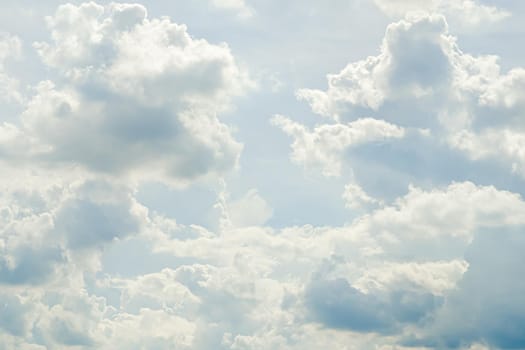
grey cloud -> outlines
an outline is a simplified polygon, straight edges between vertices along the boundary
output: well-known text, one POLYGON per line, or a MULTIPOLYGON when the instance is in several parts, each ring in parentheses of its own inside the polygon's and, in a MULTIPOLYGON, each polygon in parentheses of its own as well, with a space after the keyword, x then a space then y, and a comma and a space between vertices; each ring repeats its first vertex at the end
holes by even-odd
POLYGON ((67 346, 80 346, 89 348, 96 344, 93 341, 89 335, 85 334, 85 330, 78 330, 72 329, 70 325, 65 320, 61 319, 57 319, 53 321, 50 331, 49 331, 51 336, 60 344, 67 346))
POLYGON ((86 181, 65 189, 55 189, 59 194, 58 200, 49 199, 45 192, 14 191, 13 200, 3 208, 8 214, 2 218, 2 227, 0 231, 0 283, 14 285, 40 285, 54 282, 66 272, 67 266, 74 263, 76 250, 81 250, 86 254, 92 251, 96 251, 118 238, 123 239, 141 231, 147 218, 147 210, 136 202, 130 194, 130 190, 126 187, 103 181, 86 181), (34 203, 39 204, 33 209, 34 203))
POLYGON ((58 246, 54 247, 33 247, 29 244, 19 247, 9 252, 10 257, 6 259, 6 256, 0 258, 0 283, 13 284, 39 284, 44 283, 54 276, 58 264, 62 264, 68 262, 64 255, 64 250, 58 246), (14 264, 8 260, 9 258, 15 260, 14 264))
POLYGON ((393 290, 386 294, 380 295, 371 293, 367 294, 353 287, 344 278, 334 280, 312 280, 306 294, 306 304, 313 314, 315 320, 333 328, 353 330, 359 332, 375 332, 383 334, 393 334, 399 332, 403 324, 417 324, 423 321, 441 302, 440 298, 426 292, 417 292, 405 290, 393 290))
POLYGON ((491 346, 503 349, 525 349, 525 336, 523 332, 525 325, 525 283, 522 277, 522 268, 525 264, 525 260, 523 252, 525 248, 525 236, 523 227, 513 229, 507 228, 499 230, 486 230, 478 232, 471 246, 467 249, 466 258, 470 266, 463 279, 458 283, 457 288, 448 296, 445 305, 434 314, 435 322, 431 323, 425 331, 426 335, 423 340, 412 340, 406 342, 413 344, 423 344, 441 348, 459 348, 475 343, 486 343, 491 346))
POLYGON ((448 101, 449 88, 454 76, 454 65, 452 61, 457 50, 453 37, 448 34, 447 24, 444 18, 438 15, 421 16, 411 17, 389 25, 381 46, 381 53, 376 56, 371 56, 364 60, 348 64, 340 73, 328 75, 328 90, 324 92, 319 90, 305 89, 298 90, 298 97, 307 101, 316 113, 334 118, 356 119, 355 113, 360 111, 359 107, 374 113, 385 115, 385 120, 399 123, 404 126, 413 126, 424 127, 436 119, 436 108, 438 103, 444 99, 448 101))
POLYGON ((110 242, 116 238, 123 238, 139 231, 140 227, 140 222, 130 214, 129 208, 123 207, 117 204, 110 205, 98 204, 84 200, 74 200, 67 203, 58 213, 56 219, 56 230, 65 234, 68 246, 73 249, 78 248, 91 247, 110 242))

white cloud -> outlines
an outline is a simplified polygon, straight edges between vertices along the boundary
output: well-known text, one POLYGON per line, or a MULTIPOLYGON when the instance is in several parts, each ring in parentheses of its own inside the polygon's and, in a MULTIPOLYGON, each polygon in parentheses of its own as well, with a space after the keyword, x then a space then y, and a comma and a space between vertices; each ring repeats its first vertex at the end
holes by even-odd
POLYGON ((3 193, 0 202, 0 249, 2 257, 0 261, 0 283, 10 285, 36 285, 60 283, 68 274, 73 277, 88 271, 97 271, 100 267, 98 254, 104 246, 117 239, 123 239, 141 232, 147 219, 147 210, 135 201, 128 188, 112 183, 99 180, 93 180, 67 185, 52 184, 39 189, 13 187, 3 193))
POLYGON ((497 161, 500 154, 514 171, 523 175, 523 158, 518 145, 523 135, 524 127, 519 109, 525 99, 525 75, 522 68, 514 68, 505 73, 501 72, 497 56, 489 55, 476 57, 461 51, 457 44, 457 39, 448 33, 448 28, 445 18, 439 15, 425 15, 420 13, 411 15, 403 20, 389 25, 378 56, 371 56, 364 60, 348 64, 340 73, 328 75, 328 87, 326 91, 307 89, 300 89, 297 94, 299 98, 307 101, 314 112, 336 120, 354 120, 364 111, 382 116, 387 121, 403 127, 422 128, 432 133, 436 141, 448 143, 451 148, 465 152, 473 159, 487 158, 497 161), (510 131, 508 126, 513 126, 514 130, 510 131))
POLYGON ((510 163, 513 171, 525 177, 525 134, 522 132, 517 132, 513 130, 505 129, 488 129, 479 134, 467 131, 464 131, 451 135, 450 140, 451 145, 467 153, 472 159, 476 160, 484 158, 491 158, 510 163))
MULTIPOLYGON (((133 197, 132 193, 116 184, 88 181, 63 189, 56 186, 32 194, 13 189, 9 217, 3 237, 19 223, 37 215, 48 217, 48 228, 35 231, 31 239, 34 244, 40 236, 43 247, 60 246, 68 261, 53 262, 66 273, 52 272, 54 281, 22 286, 3 281, 5 295, 0 297, 14 313, 3 313, 0 322, 12 344, 23 343, 58 348, 68 345, 110 349, 152 347, 169 348, 175 343, 181 349, 209 349, 224 346, 235 348, 267 348, 272 345, 290 349, 301 349, 321 341, 328 344, 352 344, 361 349, 373 349, 375 345, 390 344, 419 326, 419 320, 440 310, 444 298, 454 295, 471 269, 479 269, 479 259, 462 256, 470 243, 480 242, 486 234, 524 226, 525 204, 517 194, 461 182, 438 190, 425 191, 415 188, 392 204, 376 210, 343 227, 294 227, 278 230, 256 227, 228 228, 217 234, 196 226, 188 227, 146 211, 133 197), (159 252, 182 259, 179 266, 164 266, 155 272, 129 277, 106 274, 99 261, 102 247, 121 244, 125 238, 127 223, 137 221, 141 231, 133 236, 146 248, 139 258, 150 259, 159 252), (82 248, 59 230, 65 210, 68 223, 83 223, 79 228, 70 231, 69 235, 82 235, 82 248), (114 224, 123 230, 114 233, 120 240, 107 239, 106 233, 114 224), (89 203, 96 209, 77 211, 78 203, 89 203), (96 212, 101 212, 110 224, 100 226, 96 212), (97 252, 88 266, 84 250, 97 252), (326 313, 337 306, 340 318, 326 313), (35 208, 39 200, 41 209, 24 211, 22 207, 35 208), (371 331, 379 334, 360 335, 356 340, 356 333, 371 331), (390 312, 386 318, 378 308, 390 312), (333 292, 341 296, 333 300, 333 292)), ((10 245, 4 245, 7 255, 17 250, 10 245)), ((19 239, 33 232, 32 225, 27 234, 17 230, 19 239)), ((251 199, 257 194, 251 190, 242 200, 251 199)), ((503 232, 500 239, 505 242, 508 236, 503 232)), ((39 259, 40 266, 51 260, 39 259)))
POLYGON ((272 123, 280 128, 287 134, 293 137, 291 159, 296 163, 309 167, 320 168, 325 176, 340 176, 342 165, 342 160, 345 150, 351 147, 366 143, 384 141, 390 139, 398 139, 403 137, 405 132, 404 129, 384 121, 371 118, 363 118, 347 124, 340 123, 332 124, 324 124, 316 127, 311 131, 306 127, 283 116, 277 116, 272 119, 272 123))
POLYGON ((415 289, 422 289, 430 291, 433 295, 443 295, 447 292, 455 288, 459 280, 461 279, 468 268, 468 263, 462 260, 453 260, 449 261, 443 261, 419 263, 387 263, 366 270, 363 275, 353 285, 363 291, 386 290, 396 289, 396 285, 407 285, 415 289))
POLYGON ((263 225, 270 219, 273 214, 273 210, 265 200, 260 195, 257 190, 253 189, 240 198, 230 202, 228 205, 228 211, 231 222, 234 227, 255 226, 263 225))
POLYGON ((445 188, 426 191, 417 188, 411 187, 407 195, 396 200, 394 205, 379 209, 372 214, 364 217, 355 223, 356 229, 369 233, 377 237, 381 252, 393 258, 405 261, 425 259, 430 260, 438 260, 449 259, 461 253, 473 238, 475 233, 480 230, 508 227, 519 227, 525 224, 524 216, 525 204, 519 195, 510 192, 500 191, 492 187, 477 186, 469 182, 452 184, 445 188))
POLYGON ((376 111, 388 101, 412 99, 433 108, 429 103, 438 98, 448 98, 450 84, 454 79, 452 59, 457 51, 454 38, 447 33, 447 24, 444 18, 438 15, 423 15, 419 14, 389 25, 378 56, 371 56, 364 60, 348 64, 340 73, 328 75, 328 90, 324 92, 319 90, 305 89, 298 90, 298 97, 307 101, 316 113, 339 120, 344 113, 352 115, 351 107, 356 106, 364 107, 376 111))
POLYGON ((345 201, 346 208, 354 209, 367 208, 365 207, 382 203, 380 201, 370 196, 356 183, 352 183, 345 185, 344 191, 342 196, 345 201))
MULTIPOLYGON (((277 201, 284 197, 303 211, 309 197, 292 198, 287 186, 314 191, 276 166, 285 158, 270 152, 286 152, 279 139, 267 139, 251 156, 261 178, 270 173, 268 182, 257 183, 243 171, 232 179, 224 174, 235 167, 242 147, 219 116, 232 108, 233 99, 252 85, 226 44, 213 44, 190 36, 186 28, 166 18, 151 19, 143 5, 117 4, 102 6, 92 3, 65 5, 47 20, 52 38, 34 45, 45 65, 48 80, 37 85, 19 121, 0 125, 0 156, 6 163, 0 174, 0 348, 41 350, 46 349, 340 349, 370 350, 519 348, 524 343, 525 285, 522 276, 525 218, 525 202, 520 194, 496 188, 520 188, 513 183, 492 187, 490 172, 479 185, 469 181, 471 173, 443 178, 427 159, 435 157, 447 167, 468 167, 472 164, 455 164, 446 157, 459 150, 473 159, 495 159, 512 164, 515 171, 525 173, 523 149, 523 69, 515 68, 503 73, 496 56, 472 56, 460 50, 442 15, 413 14, 389 26, 379 54, 348 65, 341 73, 329 76, 328 91, 301 89, 296 95, 310 103, 313 111, 329 118, 316 125, 276 115, 271 122, 292 138, 291 159, 298 165, 320 169, 327 177, 351 174, 350 178, 324 178, 306 183, 327 194, 319 204, 344 212, 344 204, 353 211, 341 225, 272 227, 271 215, 288 216, 277 201), (221 179, 215 208, 221 215, 218 230, 180 221, 178 209, 200 200, 198 192, 214 193, 205 182, 185 190, 162 187, 161 199, 134 189, 128 178, 190 184, 207 176, 221 179), (388 193, 396 167, 406 167, 414 182, 403 195, 388 193)), ((431 10, 460 15, 467 7, 496 16, 485 6, 469 1, 447 2, 409 3, 431 10)), ((266 112, 292 107, 274 104, 260 111, 261 120, 239 122, 239 138, 256 144, 249 132, 257 132, 266 112)), ((282 13, 298 7, 312 15, 308 25, 325 19, 323 9, 296 1, 286 5, 282 13)), ((18 40, 8 36, 0 45, 0 63, 8 47, 16 48, 18 40)), ((241 13, 244 1, 215 3, 241 13)), ((287 89, 264 95, 263 103, 288 94, 287 89)), ((331 4, 330 17, 349 4, 343 1, 331 4)), ((212 213, 213 199, 195 216, 212 213)), ((390 2, 394 12, 410 2, 390 2)), ((288 87, 298 85, 285 72, 288 87)))
POLYGON ((226 44, 212 45, 204 40, 191 38, 183 25, 174 24, 167 19, 147 19, 145 8, 140 5, 113 4, 103 7, 92 2, 76 6, 71 4, 60 6, 54 16, 47 19, 54 42, 34 44, 46 64, 64 74, 67 83, 61 86, 49 81, 41 82, 21 118, 21 127, 5 123, 0 129, 0 150, 4 158, 59 165, 79 165, 96 172, 162 179, 176 183, 186 183, 202 177, 224 173, 235 168, 242 146, 233 139, 230 129, 215 116, 230 107, 230 100, 249 84, 244 72, 239 68, 226 44))

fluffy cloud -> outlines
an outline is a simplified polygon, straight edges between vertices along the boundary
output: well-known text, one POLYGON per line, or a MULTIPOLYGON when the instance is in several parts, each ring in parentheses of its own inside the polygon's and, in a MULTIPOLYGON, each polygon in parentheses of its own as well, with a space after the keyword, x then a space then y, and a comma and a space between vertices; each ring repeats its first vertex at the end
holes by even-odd
MULTIPOLYGON (((20 281, 1 280, 5 288, 1 298, 8 311, 0 317, 1 338, 5 344, 31 344, 54 348, 78 346, 108 349, 152 347, 184 349, 239 348, 267 348, 274 345, 287 349, 309 348, 320 341, 335 345, 347 343, 363 349, 396 343, 430 345, 443 334, 449 345, 459 336, 468 335, 466 344, 484 342, 503 346, 498 337, 486 338, 494 330, 503 331, 502 325, 513 315, 511 311, 492 312, 494 322, 487 324, 470 323, 453 328, 461 333, 453 333, 447 322, 456 319, 454 303, 461 303, 464 310, 475 307, 460 300, 486 282, 487 263, 481 257, 494 247, 512 254, 491 260, 496 264, 488 270, 503 276, 502 270, 520 256, 522 229, 525 225, 525 204, 517 194, 467 183, 457 183, 438 190, 411 188, 406 195, 342 227, 294 227, 277 230, 257 227, 225 228, 220 232, 211 232, 201 227, 180 225, 173 220, 149 212, 136 201, 130 191, 110 182, 84 181, 66 188, 54 187, 34 193, 12 192, 6 227, 11 228, 23 221, 38 215, 47 217, 48 226, 32 232, 32 243, 40 239, 42 247, 59 247, 64 260, 40 259, 39 267, 52 266, 49 270, 30 269, 47 279, 20 281), (151 262, 161 253, 178 258, 176 266, 157 260, 158 271, 125 277, 106 273, 100 259, 104 248, 111 245, 128 255, 125 240, 137 240, 144 248, 141 257, 151 262), (37 202, 41 203, 38 211, 27 206, 37 202), (477 326, 478 333, 464 333, 477 326), (364 336, 350 342, 359 332, 364 336)), ((495 294, 507 290, 517 267, 478 297, 488 305, 495 294)), ((5 238, 3 257, 17 251, 5 238)), ((244 199, 254 203, 252 190, 244 199)), ((25 239, 19 230, 18 239, 25 239)))
MULTIPOLYGON (((407 342, 414 328, 425 329, 431 326, 434 315, 440 314, 462 283, 479 262, 469 256, 471 250, 488 235, 496 236, 501 230, 500 240, 507 242, 514 240, 507 230, 516 230, 516 235, 524 226, 525 204, 519 195, 489 187, 478 186, 468 182, 454 184, 438 190, 425 191, 414 188, 393 203, 363 216, 347 226, 339 228, 295 227, 277 232, 255 228, 228 230, 219 235, 201 234, 192 239, 177 240, 177 234, 168 235, 158 231, 150 236, 156 243, 158 250, 182 256, 204 259, 210 264, 218 267, 213 274, 225 281, 218 283, 215 279, 205 283, 208 287, 224 287, 237 298, 244 300, 256 300, 257 307, 271 308, 275 314, 285 317, 295 316, 298 327, 301 322, 322 324, 330 329, 343 329, 353 332, 377 332, 386 336, 402 337, 407 342)), ((277 322, 277 318, 266 316, 256 317, 251 314, 243 322, 256 322, 252 331, 256 331, 258 322, 277 322)), ((301 329, 291 327, 283 339, 289 339, 301 329)), ((475 336, 469 342, 483 342, 482 336, 475 336)), ((376 343, 389 341, 376 339, 376 343)))
POLYGON ((366 259, 366 269, 357 278, 355 268, 359 260, 355 253, 348 256, 348 261, 343 257, 348 246, 340 236, 335 244, 339 258, 333 260, 312 279, 306 293, 307 306, 315 318, 330 327, 386 334, 401 334, 400 343, 410 346, 427 346, 431 348, 454 348, 467 347, 476 343, 486 343, 498 348, 521 347, 524 340, 518 330, 523 322, 520 312, 522 304, 518 297, 523 289, 516 266, 520 264, 524 224, 522 217, 525 208, 520 196, 488 187, 477 187, 470 183, 453 184, 442 191, 424 192, 412 189, 405 197, 398 199, 394 205, 378 210, 354 223, 351 232, 369 232, 376 242, 368 245, 368 249, 377 243, 376 257, 366 259), (457 236, 456 242, 446 237, 455 232, 453 228, 469 231, 468 242, 457 236), (396 222, 403 221, 407 218, 406 225, 398 226, 396 222), (517 324, 517 328, 505 326, 510 323, 517 324), (426 217, 419 220, 418 210, 426 217), (484 254, 491 254, 491 259, 484 258, 484 254), (395 215, 386 214, 394 210, 395 215), (480 197, 488 197, 481 202, 480 197), (511 250, 508 245, 516 245, 511 250))
POLYGON ((312 89, 301 89, 296 93, 299 98, 308 102, 314 112, 338 121, 359 118, 362 113, 375 114, 398 126, 419 128, 435 138, 438 143, 448 143, 451 151, 458 150, 464 152, 470 159, 489 159, 507 162, 512 170, 523 175, 523 156, 519 146, 523 137, 523 126, 520 110, 524 100, 524 76, 522 68, 514 68, 505 73, 501 72, 497 56, 473 56, 461 51, 457 44, 456 38, 449 34, 445 18, 439 15, 412 14, 405 19, 388 26, 379 55, 349 64, 339 73, 328 75, 328 89, 324 91, 312 89))
MULTIPOLYGON (((53 80, 38 83, 18 122, 0 125, 0 158, 14 166, 3 166, 0 180, 0 349, 298 349, 343 348, 359 350, 524 348, 525 285, 522 281, 525 216, 525 202, 520 195, 489 184, 479 185, 460 177, 441 179, 425 161, 432 158, 452 164, 441 152, 463 153, 475 160, 496 158, 523 172, 523 69, 501 70, 496 56, 472 56, 460 50, 442 15, 415 14, 389 26, 379 54, 348 65, 341 73, 329 76, 328 91, 302 89, 296 94, 309 103, 313 111, 328 118, 312 126, 279 115, 271 122, 292 138, 291 157, 296 164, 320 169, 328 178, 341 175, 352 166, 350 179, 321 178, 328 191, 336 187, 335 201, 351 211, 345 224, 317 227, 312 225, 271 227, 273 210, 268 201, 268 184, 226 177, 216 194, 215 212, 219 212, 218 228, 183 223, 163 213, 177 201, 183 206, 199 197, 172 189, 149 209, 142 202, 152 201, 135 189, 128 179, 159 180, 179 184, 226 173, 236 165, 241 146, 219 118, 250 83, 225 44, 215 45, 190 36, 186 28, 165 18, 150 19, 142 5, 89 3, 62 6, 47 20, 52 39, 33 45, 53 80), (404 194, 390 196, 382 187, 379 191, 357 173, 375 161, 379 169, 402 168, 416 180, 404 194)), ((412 3, 431 11, 456 6, 445 1, 412 3)), ((0 59, 7 48, 15 50, 19 40, 7 36, 0 45, 0 59)), ((486 10, 490 7, 459 0, 457 6, 486 10)), ((241 9, 245 2, 216 2, 217 6, 241 9)), ((381 187, 393 174, 377 171, 381 187)), ((410 2, 391 2, 382 6, 404 6, 410 2)))
POLYGON ((138 204, 130 195, 130 191, 121 186, 117 186, 108 182, 94 180, 61 187, 54 185, 37 190, 18 188, 14 187, 3 193, 0 208, 1 215, 0 248, 2 255, 0 262, 0 283, 10 285, 38 285, 46 283, 55 283, 69 273, 73 274, 77 268, 89 271, 98 269, 97 255, 101 248, 115 240, 138 234, 142 230, 146 217, 146 209, 138 204))
POLYGON ((365 118, 346 124, 339 123, 335 124, 326 124, 318 126, 312 131, 308 130, 306 127, 283 116, 277 116, 272 119, 272 123, 281 128, 284 132, 293 137, 292 152, 291 157, 293 161, 299 164, 310 167, 319 167, 325 176, 337 176, 341 174, 342 160, 345 150, 351 147, 366 143, 384 141, 390 139, 398 139, 404 136, 404 129, 381 120, 377 120, 372 118, 365 118))
POLYGON ((65 83, 60 85, 49 81, 41 82, 21 118, 21 126, 3 124, 0 134, 0 151, 4 158, 51 164, 77 164, 93 171, 119 175, 129 173, 138 177, 164 178, 177 183, 185 183, 204 176, 223 173, 235 167, 242 147, 233 138, 229 128, 215 116, 230 107, 230 99, 249 84, 244 72, 238 67, 226 44, 212 45, 204 40, 191 38, 184 25, 175 24, 166 19, 148 19, 144 6, 136 5, 112 4, 104 7, 91 2, 79 6, 69 5, 60 6, 54 16, 47 18, 53 39, 52 43, 35 43, 37 50, 45 63, 64 75, 65 83))
MULTIPOLYGON (((453 60, 458 53, 454 38, 447 33, 447 25, 443 16, 433 15, 414 15, 407 19, 389 25, 382 45, 380 54, 348 65, 338 74, 328 75, 328 90, 324 92, 319 90, 301 89, 297 94, 299 98, 307 101, 316 113, 337 119, 343 114, 353 115, 352 106, 367 108, 376 111, 386 103, 392 101, 400 104, 408 101, 427 106, 438 98, 449 99, 450 85, 454 83, 455 74, 453 60)), ((400 113, 393 109, 395 115, 388 118, 395 118, 400 113)), ((422 120, 425 115, 417 115, 422 120)))
POLYGON ((380 201, 370 196, 356 183, 350 183, 345 186, 343 194, 343 198, 346 204, 346 207, 354 210, 373 205, 379 204, 380 201))

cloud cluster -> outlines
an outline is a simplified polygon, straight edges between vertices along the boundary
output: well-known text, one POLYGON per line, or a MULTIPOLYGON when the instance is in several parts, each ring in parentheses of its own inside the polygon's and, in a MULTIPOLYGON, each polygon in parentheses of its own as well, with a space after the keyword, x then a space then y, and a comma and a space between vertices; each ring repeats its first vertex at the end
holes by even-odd
MULTIPOLYGON (((319 265, 305 288, 304 301, 307 316, 329 328, 397 337, 397 344, 409 347, 436 348, 469 348, 484 345, 497 348, 522 348, 525 341, 515 327, 503 326, 515 322, 518 328, 523 326, 523 318, 519 316, 523 304, 513 292, 524 288, 516 279, 519 254, 507 244, 523 247, 523 201, 519 195, 489 187, 481 187, 469 182, 453 183, 446 188, 427 191, 411 186, 407 194, 387 206, 382 199, 371 196, 355 180, 346 186, 343 197, 352 210, 379 207, 370 213, 357 218, 347 229, 345 238, 335 235, 325 265, 319 265), (484 273, 504 275, 495 283, 484 273), (482 257, 490 251, 499 251, 491 260, 482 257), (503 303, 499 301, 503 296, 511 300, 503 303), (367 269, 359 270, 362 263, 367 269)), ((523 175, 522 126, 520 109, 523 97, 522 67, 502 72, 496 56, 472 56, 460 50, 456 38, 449 34, 447 22, 442 15, 414 13, 388 26, 379 54, 347 65, 340 73, 328 75, 328 90, 302 89, 297 92, 298 99, 307 101, 314 112, 328 119, 313 130, 325 130, 361 122, 363 115, 372 115, 405 134, 392 139, 391 153, 400 158, 419 154, 419 149, 432 145, 448 156, 460 152, 473 161, 483 160, 508 163, 512 170, 523 175)), ((341 151, 348 145, 339 143, 341 133, 329 134, 322 143, 319 133, 307 133, 307 126, 281 118, 275 123, 294 138, 291 160, 307 166, 320 167, 325 176, 341 175, 342 164, 348 163, 341 151), (330 144, 342 145, 338 147, 326 147, 330 144), (336 167, 328 172, 326 166, 336 167)), ((365 143, 360 151, 376 160, 383 160, 365 143)))
POLYGON ((163 179, 177 183, 186 183, 202 177, 225 173, 236 166, 242 146, 234 140, 230 128, 216 117, 230 106, 231 98, 241 93, 250 83, 225 44, 213 45, 202 39, 192 39, 184 26, 173 23, 167 18, 149 19, 143 5, 111 4, 105 7, 94 3, 86 3, 81 5, 62 5, 47 21, 52 34, 52 43, 38 42, 35 47, 45 63, 64 77, 59 82, 43 81, 37 87, 22 116, 20 125, 3 124, 0 134, 0 151, 4 159, 54 165, 79 165, 92 171, 117 175, 131 174, 136 177, 163 179))
POLYGON ((301 124, 293 121, 283 116, 275 116, 272 120, 273 124, 281 129, 293 138, 291 158, 293 162, 309 167, 319 167, 324 175, 329 176, 336 176, 340 175, 342 166, 342 158, 346 149, 366 143, 385 141, 389 139, 398 139, 403 137, 405 133, 404 129, 384 121, 371 118, 363 118, 347 124, 339 123, 322 125, 317 127, 311 131, 301 124))
MULTIPOLYGON (((449 144, 450 152, 461 151, 471 160, 488 159, 497 162, 505 162, 510 170, 523 175, 525 166, 524 156, 520 146, 523 142, 523 126, 519 113, 524 99, 524 68, 514 68, 506 72, 501 72, 497 56, 473 56, 460 50, 455 37, 449 34, 446 19, 440 15, 413 14, 404 19, 389 25, 379 55, 348 64, 340 73, 328 75, 328 89, 324 91, 315 89, 300 89, 297 93, 298 98, 307 101, 314 112, 331 119, 338 123, 342 120, 357 120, 364 113, 377 116, 396 127, 415 128, 423 135, 431 136, 435 144, 449 144)), ((321 157, 332 165, 339 151, 333 151, 321 157)), ((294 155, 306 150, 306 146, 294 144, 294 155)), ((334 124, 324 124, 323 128, 333 127, 334 124)))
MULTIPOLYGON (((219 233, 194 225, 186 226, 152 212, 136 201, 132 190, 121 184, 97 179, 58 182, 45 186, 26 184, 20 178, 7 183, 10 190, 2 191, 0 245, 3 254, 0 266, 1 301, 5 311, 0 316, 0 342, 14 348, 56 349, 74 347, 109 349, 137 349, 155 346, 162 349, 265 349, 275 346, 285 349, 311 349, 327 344, 354 344, 355 348, 368 349, 395 344, 458 348, 476 343, 484 343, 504 348, 512 341, 520 345, 520 335, 505 327, 511 319, 520 322, 520 298, 525 289, 519 281, 523 230, 525 226, 525 203, 519 195, 467 182, 430 190, 411 187, 407 194, 368 213, 342 227, 290 227, 278 230, 267 227, 225 227, 219 233), (132 253, 152 267, 150 272, 133 272, 136 267, 129 266, 130 272, 119 275, 106 270, 105 257, 110 250, 123 258, 132 253), (492 303, 496 296, 513 289, 503 309, 492 303), (463 322, 463 314, 472 314, 472 322, 463 322), (477 307, 479 302, 486 306, 488 311, 477 307), (487 272, 497 280, 487 279, 487 272)), ((225 208, 231 216, 241 206, 261 206, 261 198, 253 191, 225 208)))
MULTIPOLYGON (((213 44, 189 35, 186 27, 165 18, 149 18, 143 5, 114 3, 104 6, 92 2, 79 5, 64 4, 46 21, 52 37, 32 45, 50 75, 36 85, 31 98, 18 100, 25 107, 18 121, 0 124, 0 157, 5 164, 0 175, 0 349, 203 349, 352 349, 359 350, 454 349, 475 350, 525 348, 524 256, 525 202, 521 195, 490 184, 481 185, 461 179, 441 181, 433 171, 419 172, 414 158, 447 163, 451 154, 472 159, 509 163, 512 170, 525 175, 523 111, 525 75, 521 67, 502 72, 496 56, 473 56, 461 51, 443 16, 418 12, 388 26, 379 54, 347 65, 341 72, 328 76, 328 90, 301 89, 297 93, 323 121, 311 126, 278 114, 270 122, 292 138, 290 157, 293 163, 321 170, 323 180, 341 187, 335 199, 350 212, 345 224, 271 227, 273 199, 246 178, 230 193, 231 179, 220 179, 215 204, 197 215, 218 214, 216 228, 182 222, 147 205, 135 181, 156 180, 166 185, 193 184, 200 178, 221 177, 236 167, 242 147, 219 116, 232 108, 233 100, 252 85, 245 70, 237 62, 226 44, 213 44), (415 178, 430 175, 391 197, 368 186, 356 172, 375 162, 379 169, 401 168, 415 178)), ((465 9, 475 10, 472 22, 499 19, 505 12, 470 1, 376 1, 379 7, 395 16, 410 10, 440 11, 465 17, 465 9)), ((20 50, 20 39, 7 35, 0 38, 0 90, 10 81, 4 62, 20 50)), ((214 1, 214 6, 244 11, 245 1, 214 1)), ((198 200, 188 193, 180 205, 198 200)), ((272 188, 282 189, 271 176, 272 188)), ((378 174, 387 181, 391 173, 378 174)))

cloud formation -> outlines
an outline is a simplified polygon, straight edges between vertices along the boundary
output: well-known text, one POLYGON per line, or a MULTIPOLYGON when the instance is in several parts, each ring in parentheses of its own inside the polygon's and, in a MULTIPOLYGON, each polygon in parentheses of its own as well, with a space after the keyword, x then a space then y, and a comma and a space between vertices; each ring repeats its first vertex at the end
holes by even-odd
POLYGON ((346 149, 366 143, 384 141, 390 139, 398 139, 404 137, 404 129, 384 121, 371 118, 363 118, 347 124, 340 123, 332 124, 327 124, 316 127, 313 131, 308 130, 306 127, 283 116, 275 116, 272 120, 273 124, 281 129, 293 138, 291 158, 295 163, 310 167, 320 167, 324 176, 337 176, 341 174, 342 160, 346 149))
MULTIPOLYGON (((199 349, 332 349, 380 350, 435 349, 486 350, 525 348, 525 313, 523 272, 525 240, 525 202, 523 198, 523 70, 494 55, 469 54, 459 47, 474 47, 472 36, 458 39, 448 30, 463 18, 469 26, 503 21, 506 11, 473 1, 374 1, 369 3, 336 1, 328 11, 313 2, 212 1, 210 5, 238 12, 243 21, 226 16, 216 23, 200 23, 180 4, 150 2, 150 14, 142 4, 61 4, 43 23, 21 24, 0 37, 0 83, 4 105, 16 104, 21 111, 17 118, 0 116, 0 349, 199 349), (353 24, 359 33, 332 34, 322 45, 334 45, 343 57, 333 61, 326 52, 310 52, 317 66, 335 66, 351 57, 365 57, 374 35, 365 30, 386 20, 374 7, 375 3, 393 18, 375 55, 351 61, 339 73, 328 75, 328 88, 317 88, 313 71, 291 62, 263 67, 270 77, 277 76, 287 83, 275 90, 263 83, 243 100, 254 84, 249 77, 270 54, 282 62, 289 58, 282 46, 301 37, 306 47, 326 34, 325 19, 353 24), (27 73, 10 64, 18 56, 27 64, 27 73), (278 20, 301 34, 282 31, 278 20), (279 7, 279 16, 269 19, 268 10, 279 7), (295 89, 306 81, 316 88, 295 89), (361 15, 368 27, 358 27, 361 15), (350 6, 363 12, 346 13, 350 6), (48 30, 34 33, 43 24, 48 30), (323 176, 311 176, 310 168, 323 176)), ((202 8, 203 13, 214 16, 221 11, 202 8)), ((52 5, 42 0, 41 11, 52 5)))
POLYGON ((37 86, 35 93, 21 117, 21 126, 3 124, 0 149, 5 159, 57 165, 79 165, 93 171, 118 175, 130 173, 137 178, 162 178, 178 183, 186 183, 205 176, 225 173, 236 166, 242 146, 234 140, 230 129, 218 119, 216 115, 227 109, 233 96, 241 94, 241 90, 249 85, 246 74, 238 67, 226 44, 212 45, 204 40, 191 38, 183 25, 174 24, 168 19, 148 19, 145 8, 140 5, 112 4, 105 7, 91 2, 77 6, 69 4, 60 6, 54 15, 47 20, 54 42, 36 42, 35 47, 45 63, 63 75, 64 83, 60 84, 45 80, 37 86))
POLYGON ((487 159, 506 163, 509 170, 524 175, 524 158, 519 146, 522 142, 523 130, 518 111, 523 102, 523 67, 514 68, 504 73, 498 63, 498 57, 493 55, 475 56, 462 52, 457 43, 457 39, 449 33, 446 20, 442 15, 414 13, 402 20, 389 25, 382 43, 380 54, 347 65, 340 73, 328 75, 328 89, 324 91, 315 89, 300 89, 297 93, 298 98, 309 103, 313 112, 336 121, 358 119, 362 113, 377 115, 395 126, 406 128, 416 128, 424 134, 433 136, 436 143, 447 143, 451 149, 463 152, 472 160, 487 159))

